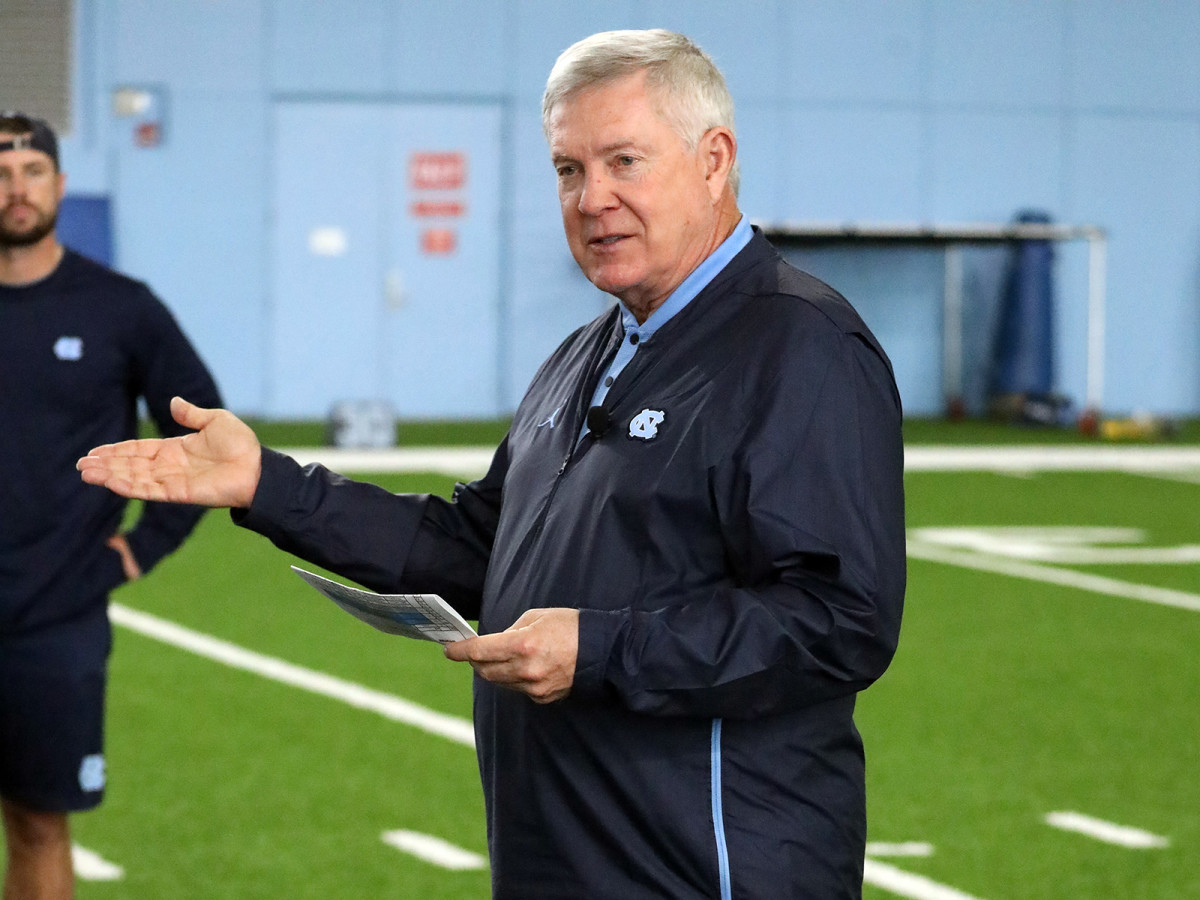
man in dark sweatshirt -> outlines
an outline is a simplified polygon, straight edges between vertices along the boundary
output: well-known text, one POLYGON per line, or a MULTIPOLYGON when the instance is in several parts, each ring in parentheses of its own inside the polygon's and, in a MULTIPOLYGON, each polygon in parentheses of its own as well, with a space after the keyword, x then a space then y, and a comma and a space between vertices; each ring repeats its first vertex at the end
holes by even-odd
POLYGON ((0 467, 5 473, 0 483, 0 799, 7 852, 4 898, 69 898, 74 891, 68 813, 93 808, 102 800, 105 778, 103 735, 106 665, 112 641, 106 603, 111 589, 141 576, 184 541, 203 513, 198 507, 147 504, 134 528, 121 533, 124 499, 80 485, 73 461, 95 443, 135 437, 140 397, 165 435, 182 433, 167 411, 171 395, 193 392, 219 402, 214 380, 169 312, 146 286, 76 254, 58 243, 55 224, 65 185, 55 134, 45 122, 17 113, 0 113, 0 467))
POLYGON ((543 94, 543 117, 568 246, 587 279, 620 302, 566 338, 536 373, 485 476, 443 497, 392 494, 260 447, 251 430, 230 413, 173 401, 173 411, 196 435, 99 447, 79 464, 84 480, 133 497, 233 507, 235 519, 285 549, 378 591, 437 592, 479 626, 479 637, 449 644, 445 654, 475 669, 474 723, 486 807, 494 900, 624 900, 768 898, 851 900, 861 899, 867 824, 864 750, 853 720, 855 697, 885 671, 898 642, 905 582, 901 405, 888 358, 864 322, 837 291, 788 265, 739 211, 732 98, 712 60, 683 35, 658 30, 597 33, 562 53, 543 94))

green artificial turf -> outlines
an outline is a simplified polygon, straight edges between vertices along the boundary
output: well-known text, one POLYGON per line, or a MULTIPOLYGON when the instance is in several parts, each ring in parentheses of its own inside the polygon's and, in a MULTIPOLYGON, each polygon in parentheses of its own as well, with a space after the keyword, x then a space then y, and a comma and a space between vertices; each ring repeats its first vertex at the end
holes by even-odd
MULTIPOLYGON (((982 900, 1168 900, 1200 896, 1200 702, 1200 613, 913 558, 900 648, 889 672, 860 698, 858 720, 868 753, 870 841, 929 843, 931 856, 879 860, 982 900), (1168 848, 1133 850, 1049 827, 1043 817, 1069 809, 1167 837, 1168 848)), ((432 834, 479 854, 485 851, 483 805, 472 748, 363 710, 231 667, 118 626, 111 675, 108 800, 98 811, 74 818, 77 841, 126 869, 121 882, 80 882, 79 900, 342 898, 486 898, 487 871, 447 871, 383 844, 382 832, 402 828, 432 834)), ((145 580, 118 590, 113 601, 249 649, 466 719, 470 718, 470 670, 443 658, 437 646, 383 635, 345 614, 290 572, 291 558, 215 511, 206 517, 191 540, 145 580)), ((1112 473, 996 474, 917 472, 906 476, 909 527, 1114 526, 1143 529, 1149 546, 1200 544, 1200 483, 1112 473)), ((1200 594, 1200 564, 1061 566, 1118 580, 1200 594)), ((446 476, 392 475, 372 478, 391 490, 449 492, 454 479, 446 476)), ((898 896, 868 882, 867 900, 898 896)))

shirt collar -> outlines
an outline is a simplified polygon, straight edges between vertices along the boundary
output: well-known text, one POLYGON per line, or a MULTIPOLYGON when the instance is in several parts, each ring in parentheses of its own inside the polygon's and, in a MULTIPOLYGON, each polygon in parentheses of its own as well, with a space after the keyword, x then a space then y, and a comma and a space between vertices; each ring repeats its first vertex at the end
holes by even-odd
POLYGON ((716 250, 697 266, 660 306, 640 325, 625 305, 620 302, 622 322, 626 334, 637 331, 642 341, 649 339, 655 332, 678 313, 708 285, 716 276, 749 242, 753 233, 748 217, 743 215, 731 234, 720 244, 716 250))

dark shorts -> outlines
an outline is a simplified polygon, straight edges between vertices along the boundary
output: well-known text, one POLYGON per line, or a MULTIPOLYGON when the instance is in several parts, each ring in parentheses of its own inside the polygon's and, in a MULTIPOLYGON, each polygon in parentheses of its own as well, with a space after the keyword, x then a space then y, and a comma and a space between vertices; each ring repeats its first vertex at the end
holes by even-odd
POLYGON ((103 738, 106 668, 89 667, 81 671, 72 671, 72 666, 51 666, 29 660, 27 654, 7 652, 0 646, 0 796, 39 811, 64 812, 90 810, 103 800, 105 777, 103 738))

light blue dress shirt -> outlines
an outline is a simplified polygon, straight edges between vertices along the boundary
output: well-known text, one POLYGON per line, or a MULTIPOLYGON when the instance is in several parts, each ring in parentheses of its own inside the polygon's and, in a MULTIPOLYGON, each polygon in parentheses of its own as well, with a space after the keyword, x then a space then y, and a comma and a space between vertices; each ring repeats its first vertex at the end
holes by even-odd
MULTIPOLYGON (((609 367, 597 384, 590 406, 601 406, 616 378, 635 355, 642 342, 648 340, 667 322, 682 310, 749 242, 753 233, 747 217, 743 215, 733 231, 710 256, 706 258, 641 325, 624 304, 620 303, 624 337, 609 367)), ((580 433, 581 439, 589 430, 585 421, 580 433)))

